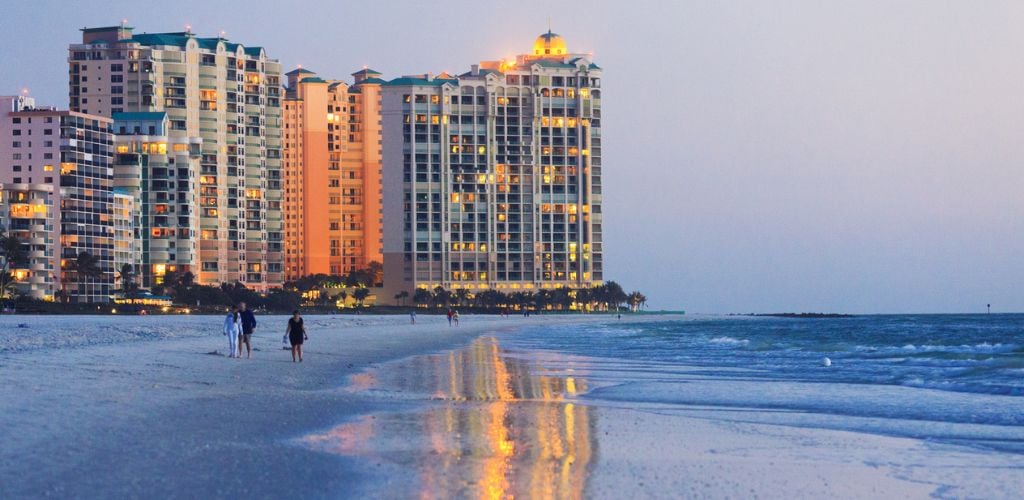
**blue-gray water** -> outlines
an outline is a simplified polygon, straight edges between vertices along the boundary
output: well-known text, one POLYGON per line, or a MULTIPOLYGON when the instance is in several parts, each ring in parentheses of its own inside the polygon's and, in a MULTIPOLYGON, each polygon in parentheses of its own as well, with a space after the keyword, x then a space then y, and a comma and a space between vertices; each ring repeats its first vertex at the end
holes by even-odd
MULTIPOLYGON (((612 325, 576 325, 554 333, 543 328, 528 328, 508 340, 505 347, 527 351, 553 351, 581 357, 570 366, 574 373, 586 375, 594 389, 585 396, 596 403, 677 405, 681 407, 745 408, 765 411, 748 413, 751 420, 845 429, 993 447, 1008 451, 1024 452, 1024 315, 885 315, 819 319, 759 317, 689 318, 666 322, 633 321, 627 316, 612 325), (822 366, 825 356, 833 361, 830 367, 822 366)), ((553 372, 563 370, 565 366, 548 365, 553 372)))

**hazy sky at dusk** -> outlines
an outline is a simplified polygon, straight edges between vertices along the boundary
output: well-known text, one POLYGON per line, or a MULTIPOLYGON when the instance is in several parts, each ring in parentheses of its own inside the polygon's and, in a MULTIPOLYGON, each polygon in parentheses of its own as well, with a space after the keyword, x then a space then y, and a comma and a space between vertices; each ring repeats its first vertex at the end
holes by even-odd
POLYGON ((527 51, 552 16, 553 30, 565 36, 572 51, 591 52, 603 69, 606 277, 648 293, 652 308, 683 308, 692 312, 807 311, 874 312, 981 312, 990 301, 994 311, 1024 311, 1024 29, 1024 3, 943 1, 557 2, 249 2, 180 1, 4 2, 0 45, 0 93, 12 94, 27 86, 41 103, 67 107, 66 44, 80 40, 79 27, 116 24, 125 17, 138 32, 179 31, 189 23, 197 34, 211 37, 224 29, 233 41, 265 47, 289 69, 300 63, 326 77, 343 77, 367 64, 391 77, 417 72, 464 71, 475 61, 496 59, 527 51))

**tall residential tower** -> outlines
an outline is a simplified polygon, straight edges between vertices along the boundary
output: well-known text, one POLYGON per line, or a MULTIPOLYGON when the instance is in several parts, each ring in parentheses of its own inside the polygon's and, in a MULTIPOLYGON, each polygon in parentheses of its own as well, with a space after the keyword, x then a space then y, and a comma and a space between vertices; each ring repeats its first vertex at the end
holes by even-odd
POLYGON ((532 53, 517 56, 514 61, 483 61, 462 75, 417 75, 393 79, 382 89, 385 284, 390 292, 441 286, 450 289, 497 289, 508 292, 564 287, 585 287, 602 282, 601 171, 601 69, 585 54, 570 54, 563 38, 549 31, 536 39, 532 53))
POLYGON ((29 200, 22 204, 9 205, 14 216, 31 207, 33 219, 46 220, 44 211, 55 210, 49 230, 39 227, 47 225, 33 222, 21 229, 28 238, 30 256, 33 260, 30 281, 43 285, 32 289, 46 293, 31 293, 37 297, 53 299, 59 292, 72 302, 108 302, 114 279, 114 203, 112 157, 113 139, 110 118, 47 107, 37 107, 33 99, 24 96, 0 97, 0 179, 14 201, 29 200), (80 261, 82 253, 91 256, 80 261))
POLYGON ((355 269, 366 269, 369 262, 382 262, 381 203, 381 155, 380 94, 381 84, 380 73, 367 69, 355 72, 353 85, 337 80, 324 80, 311 71, 299 68, 287 74, 287 89, 284 107, 285 246, 287 280, 314 274, 341 275, 355 269))
MULTIPOLYGON (((283 284, 281 138, 281 97, 280 64, 259 47, 247 47, 219 37, 201 38, 189 32, 135 34, 130 26, 84 28, 82 42, 68 47, 70 109, 111 118, 120 113, 166 113, 167 132, 150 133, 148 129, 131 134, 155 136, 152 140, 139 137, 158 158, 139 176, 147 180, 135 204, 150 215, 142 218, 143 252, 150 254, 150 263, 141 270, 146 283, 159 283, 168 271, 192 272, 201 284, 240 282, 260 291, 283 284)), ((152 120, 154 115, 120 115, 124 121, 152 120)))

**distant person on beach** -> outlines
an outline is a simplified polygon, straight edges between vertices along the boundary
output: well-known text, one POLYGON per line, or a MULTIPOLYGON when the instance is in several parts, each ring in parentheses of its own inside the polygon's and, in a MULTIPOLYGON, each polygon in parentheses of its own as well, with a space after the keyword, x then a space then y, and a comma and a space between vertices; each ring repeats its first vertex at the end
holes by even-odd
POLYGON ((452 319, 454 321, 454 325, 457 327, 459 323, 460 316, 457 310, 453 312, 452 319))
POLYGON ((410 314, 411 324, 415 325, 416 323, 416 311, 414 310, 410 312, 410 314))
POLYGON ((303 362, 302 346, 305 340, 308 339, 303 321, 298 310, 295 310, 288 322, 287 329, 285 335, 288 337, 291 347, 293 362, 303 362))
POLYGON ((238 307, 241 321, 241 334, 239 348, 239 355, 241 355, 242 344, 244 344, 247 354, 246 358, 251 358, 251 336, 254 332, 257 322, 253 311, 248 309, 245 302, 241 302, 238 307))
POLYGON ((452 325, 454 313, 453 310, 449 308, 447 312, 447 319, 450 327, 452 325))
POLYGON ((224 335, 228 337, 229 353, 228 357, 231 358, 240 357, 240 351, 236 357, 238 339, 241 333, 241 322, 237 307, 233 305, 225 319, 224 326, 224 335))

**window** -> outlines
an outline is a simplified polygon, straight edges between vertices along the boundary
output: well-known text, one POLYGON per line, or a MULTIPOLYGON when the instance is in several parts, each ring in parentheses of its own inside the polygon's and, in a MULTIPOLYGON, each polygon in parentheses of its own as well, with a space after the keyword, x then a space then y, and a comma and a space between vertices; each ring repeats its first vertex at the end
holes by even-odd
POLYGON ((44 129, 44 135, 53 135, 53 129, 44 129))
POLYGON ((111 93, 114 94, 123 94, 123 87, 121 86, 112 86, 111 89, 111 93))
POLYGON ((122 83, 123 81, 123 75, 111 75, 111 82, 114 83, 122 83))

